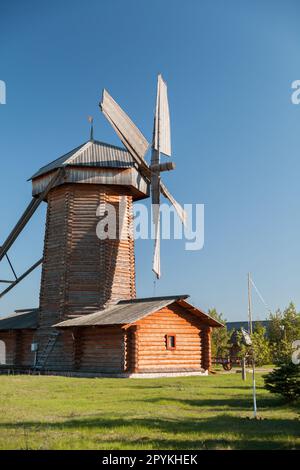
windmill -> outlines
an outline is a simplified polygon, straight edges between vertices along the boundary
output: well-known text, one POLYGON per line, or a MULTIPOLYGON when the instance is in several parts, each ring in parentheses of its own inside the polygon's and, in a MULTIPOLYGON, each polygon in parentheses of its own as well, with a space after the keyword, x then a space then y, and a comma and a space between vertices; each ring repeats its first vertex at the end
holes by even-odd
POLYGON ((158 279, 161 277, 160 254, 160 212, 161 194, 168 199, 175 209, 182 222, 186 224, 186 214, 182 207, 171 194, 161 179, 161 172, 174 170, 176 165, 172 162, 160 163, 161 154, 171 157, 171 141, 170 118, 167 89, 167 85, 160 73, 157 82, 157 90, 151 157, 151 162, 150 167, 144 158, 149 147, 149 143, 138 128, 120 106, 119 106, 105 88, 104 90, 100 107, 103 113, 114 129, 120 139, 135 161, 140 172, 150 184, 151 192, 155 247, 154 245, 153 271, 158 279))
POLYGON ((103 98, 100 106, 104 115, 112 126, 129 153, 131 160, 121 148, 114 148, 114 157, 112 153, 113 147, 94 140, 93 129, 93 117, 88 118, 91 124, 91 131, 89 140, 38 171, 32 178, 33 186, 33 197, 25 211, 0 248, 0 262, 4 257, 8 262, 15 279, 0 280, 0 284, 7 284, 6 288, 0 292, 0 299, 9 292, 28 276, 42 263, 45 268, 45 257, 40 259, 30 267, 21 275, 17 275, 8 256, 8 252, 43 201, 49 202, 56 189, 68 183, 76 183, 85 181, 101 184, 120 184, 117 168, 131 168, 131 178, 121 178, 121 185, 129 188, 126 192, 134 190, 132 196, 134 200, 147 197, 147 187, 151 187, 151 193, 155 243, 153 265, 153 270, 157 278, 161 277, 160 260, 160 208, 161 194, 170 201, 184 224, 186 220, 186 214, 180 205, 174 198, 161 179, 161 172, 172 170, 176 167, 172 162, 160 163, 161 155, 171 156, 171 143, 170 120, 167 90, 167 86, 161 75, 158 74, 156 103, 152 145, 151 164, 146 163, 145 156, 150 145, 146 139, 137 127, 105 89, 103 93, 103 98), (106 167, 109 160, 110 173, 116 167, 116 173, 111 175, 106 167), (87 176, 83 167, 89 168, 89 179, 85 180, 87 176), (132 177, 135 181, 132 186, 132 177))
POLYGON ((135 202, 149 197, 151 191, 155 237, 153 269, 156 276, 160 277, 160 210, 161 195, 167 198, 175 208, 181 220, 185 223, 185 213, 162 181, 161 173, 175 168, 172 162, 161 162, 161 155, 171 156, 170 119, 166 84, 160 74, 158 80, 151 159, 150 165, 144 159, 150 143, 105 89, 100 107, 125 146, 120 147, 96 140, 93 133, 93 119, 90 117, 91 131, 89 140, 42 167, 30 179, 32 183, 32 200, 14 228, 0 247, 0 261, 6 258, 16 279, 0 281, 9 285, 0 295, 0 299, 42 263, 39 308, 20 310, 0 320, 0 341, 6 342, 13 366, 31 368, 35 370, 69 372, 124 374, 155 370, 159 372, 166 371, 193 370, 201 374, 210 368, 210 346, 211 328, 220 324, 185 301, 188 296, 155 297, 136 299, 136 285, 133 222, 134 216, 133 207, 135 202), (47 204, 43 257, 21 275, 17 275, 8 256, 8 252, 42 202, 47 204), (120 235, 101 237, 98 232, 99 225, 113 206, 120 235), (192 336, 195 346, 192 356, 185 346, 192 336), (154 323, 147 320, 151 314, 155 315, 154 323), (149 323, 153 335, 149 342, 149 323), (172 333, 165 329, 172 324, 172 333), (174 356, 173 351, 178 345, 178 351, 174 356), (198 325, 191 321, 191 314, 198 325), (144 327, 139 323, 145 320, 144 327), (180 317, 180 321, 172 321, 180 317))
MULTIPOLYGON (((99 201, 105 205, 109 200, 113 200, 117 191, 126 198, 128 207, 128 239, 131 240, 130 223, 133 201, 148 197, 151 188, 155 242, 153 270, 158 279, 161 275, 160 264, 160 206, 161 194, 171 202, 183 223, 186 219, 185 212, 169 191, 161 178, 161 173, 176 168, 173 162, 160 163, 161 154, 171 156, 171 143, 170 122, 167 86, 160 74, 157 83, 157 91, 152 146, 151 164, 146 163, 145 156, 150 145, 137 127, 105 89, 100 109, 111 124, 127 150, 94 140, 93 129, 93 118, 89 118, 91 125, 90 139, 86 142, 42 168, 32 176, 33 197, 25 211, 0 248, 0 262, 4 257, 9 263, 14 279, 0 281, 8 286, 0 292, 0 299, 8 293, 42 264, 43 270, 41 289, 41 302, 45 296, 53 309, 53 299, 48 297, 55 287, 56 311, 65 311, 65 315, 75 313, 85 305, 92 309, 99 308, 121 296, 130 298, 135 296, 134 266, 134 249, 132 241, 127 246, 127 268, 130 273, 124 292, 119 289, 125 282, 116 279, 116 273, 112 274, 111 266, 121 248, 112 242, 99 244, 95 232, 93 238, 86 238, 87 243, 82 248, 82 253, 91 253, 99 245, 102 262, 94 261, 93 281, 95 301, 90 292, 90 277, 82 278, 80 282, 82 293, 77 295, 79 278, 72 272, 84 273, 85 266, 72 266, 79 259, 70 257, 69 244, 77 238, 70 235, 77 227, 75 220, 78 215, 79 233, 83 232, 79 218, 89 210, 91 214, 86 221, 85 231, 94 230, 96 207, 99 201), (44 255, 21 275, 17 275, 8 256, 9 251, 43 201, 48 203, 44 255), (58 240, 48 241, 52 232, 66 249, 58 258, 58 266, 51 266, 51 260, 56 260, 53 254, 47 256, 48 251, 58 240), (44 280, 46 273, 59 275, 59 279, 44 280), (56 228, 57 219, 66 224, 58 232, 56 228), (57 206, 59 197, 61 206, 57 206), (61 289, 61 282, 66 288, 61 289), (106 280, 102 283, 103 275, 106 280)), ((41 307, 42 314, 46 308, 41 307)), ((123 269, 120 263, 120 274, 123 269)))

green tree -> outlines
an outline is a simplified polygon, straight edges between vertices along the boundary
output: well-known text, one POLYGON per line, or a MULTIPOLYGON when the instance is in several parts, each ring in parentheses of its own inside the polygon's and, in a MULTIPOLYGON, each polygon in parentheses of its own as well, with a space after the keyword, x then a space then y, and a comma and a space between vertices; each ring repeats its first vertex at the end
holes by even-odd
POLYGON ((270 325, 269 336, 271 345, 273 360, 277 367, 270 373, 264 377, 266 389, 273 393, 281 394, 287 400, 295 400, 300 398, 300 365, 292 364, 292 355, 293 351, 292 344, 295 340, 300 340, 300 314, 297 312, 294 304, 290 303, 288 307, 282 312, 279 310, 270 316, 270 325))
POLYGON ((242 329, 234 331, 231 337, 231 342, 233 343, 232 350, 231 349, 233 355, 233 351, 237 357, 245 357, 251 362, 254 352, 255 361, 256 365, 261 366, 267 364, 271 362, 271 354, 270 345, 268 340, 266 336, 266 328, 264 328, 262 324, 258 322, 255 326, 251 339, 252 344, 247 344, 246 339, 243 334, 247 333, 242 329))
POLYGON ((209 309, 208 314, 223 324, 224 324, 224 328, 214 328, 212 334, 212 357, 226 357, 228 354, 230 345, 229 344, 230 335, 229 334, 226 327, 226 320, 223 316, 222 313, 218 313, 216 309, 209 309))
POLYGON ((296 400, 300 398, 300 366, 294 364, 291 362, 287 364, 284 363, 277 367, 270 373, 264 376, 265 386, 266 389, 273 393, 282 395, 287 401, 291 401, 296 400))
POLYGON ((261 323, 257 322, 255 325, 254 331, 252 335, 252 346, 254 354, 255 360, 256 365, 261 366, 267 364, 271 362, 271 350, 270 343, 266 335, 266 329, 261 323))
POLYGON ((269 333, 269 338, 271 346, 271 350, 272 358, 274 363, 280 365, 284 363, 286 364, 291 361, 292 349, 292 342, 300 338, 300 315, 296 310, 295 305, 291 302, 287 308, 282 313, 279 309, 273 314, 271 314, 269 318, 270 322, 269 333))

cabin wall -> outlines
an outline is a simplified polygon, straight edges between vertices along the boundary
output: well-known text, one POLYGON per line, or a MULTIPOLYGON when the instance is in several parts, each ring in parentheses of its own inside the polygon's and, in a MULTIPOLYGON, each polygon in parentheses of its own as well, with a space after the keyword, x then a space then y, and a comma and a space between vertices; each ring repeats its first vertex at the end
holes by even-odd
POLYGON ((127 335, 131 353, 128 362, 128 369, 132 372, 161 372, 196 371, 207 370, 210 366, 210 328, 202 321, 179 306, 174 305, 163 309, 153 314, 138 322, 128 330, 127 335), (176 338, 176 346, 174 350, 168 350, 166 346, 166 335, 174 335, 176 338))
POLYGON ((0 340, 4 342, 5 346, 5 361, 6 365, 13 365, 15 364, 16 344, 16 338, 15 331, 0 331, 0 340))
POLYGON ((21 367, 32 366, 34 363, 34 354, 31 350, 31 345, 34 340, 35 330, 27 330, 25 329, 23 330, 0 331, 0 341, 3 341, 5 345, 6 365, 23 366, 21 367))
POLYGON ((17 330, 17 350, 16 365, 20 364, 22 366, 32 366, 34 363, 35 354, 31 350, 31 345, 34 341, 35 331, 29 330, 17 330))
MULTIPOLYGON (((68 330, 60 331, 58 335, 52 350, 47 359, 44 369, 54 371, 72 371, 74 368, 75 344, 75 338, 72 331, 68 330)), ((45 336, 45 338, 41 338, 39 335, 39 350, 40 354, 47 343, 49 336, 45 336)), ((52 329, 51 333, 56 330, 52 329)))
POLYGON ((85 372, 112 373, 120 373, 124 372, 125 353, 124 348, 124 333, 121 327, 87 327, 81 328, 77 335, 76 369, 85 372))

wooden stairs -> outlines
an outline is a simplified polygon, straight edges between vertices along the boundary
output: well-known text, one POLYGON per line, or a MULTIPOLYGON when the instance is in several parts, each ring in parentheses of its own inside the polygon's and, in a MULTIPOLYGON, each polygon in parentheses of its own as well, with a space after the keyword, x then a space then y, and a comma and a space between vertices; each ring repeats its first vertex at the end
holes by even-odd
POLYGON ((40 354, 37 355, 37 359, 36 363, 34 367, 34 370, 43 370, 46 364, 47 360, 53 349, 58 337, 60 333, 56 331, 50 333, 45 347, 40 354))

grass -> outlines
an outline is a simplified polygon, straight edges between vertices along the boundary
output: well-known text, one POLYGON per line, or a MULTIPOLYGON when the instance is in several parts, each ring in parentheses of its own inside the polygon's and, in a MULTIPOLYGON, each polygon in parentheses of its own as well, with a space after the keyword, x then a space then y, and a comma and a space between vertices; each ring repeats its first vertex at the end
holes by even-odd
POLYGON ((260 421, 250 420, 252 401, 250 376, 245 384, 239 374, 232 373, 203 377, 189 377, 154 379, 86 379, 39 376, 0 376, 1 403, 0 408, 0 449, 170 449, 300 449, 300 406, 286 404, 279 398, 273 396, 263 388, 262 374, 257 374, 257 396, 259 415, 264 419, 260 421))

